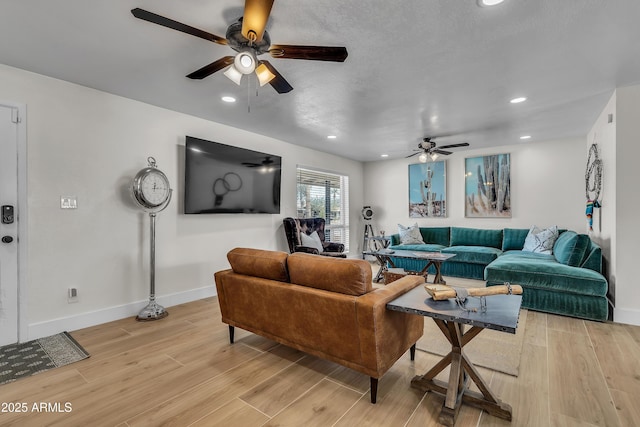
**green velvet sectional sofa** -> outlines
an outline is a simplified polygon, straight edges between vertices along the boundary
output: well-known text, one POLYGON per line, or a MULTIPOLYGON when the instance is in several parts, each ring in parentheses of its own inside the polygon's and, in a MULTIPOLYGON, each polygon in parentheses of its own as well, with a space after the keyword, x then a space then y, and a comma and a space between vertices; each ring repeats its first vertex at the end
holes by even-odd
MULTIPOLYGON (((508 282, 523 286, 523 308, 598 321, 606 321, 609 315, 608 284, 602 273, 602 259, 601 248, 586 235, 567 230, 561 230, 551 255, 522 251, 529 229, 481 229, 457 227, 421 227, 420 232, 425 244, 402 245, 398 234, 392 235, 390 249, 417 251, 452 253, 457 255, 442 265, 442 275, 485 280, 488 287, 508 282)), ((425 266, 425 261, 400 258, 392 258, 396 266, 408 270, 419 271, 425 266)))

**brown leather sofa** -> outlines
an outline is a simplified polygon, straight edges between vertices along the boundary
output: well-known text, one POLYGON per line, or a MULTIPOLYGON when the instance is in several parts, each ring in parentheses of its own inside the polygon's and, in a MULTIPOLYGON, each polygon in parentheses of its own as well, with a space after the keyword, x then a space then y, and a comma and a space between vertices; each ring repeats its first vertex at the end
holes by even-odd
POLYGON ((371 402, 376 403, 378 379, 410 348, 412 361, 415 355, 415 343, 423 335, 423 317, 415 315, 386 310, 386 303, 424 282, 421 276, 407 276, 382 288, 373 289, 370 263, 363 260, 322 257, 304 253, 289 254, 282 252, 243 248, 235 248, 226 255, 232 268, 214 273, 223 323, 229 324, 230 340, 232 344, 235 326, 299 350, 339 364, 369 376, 371 380, 371 402))

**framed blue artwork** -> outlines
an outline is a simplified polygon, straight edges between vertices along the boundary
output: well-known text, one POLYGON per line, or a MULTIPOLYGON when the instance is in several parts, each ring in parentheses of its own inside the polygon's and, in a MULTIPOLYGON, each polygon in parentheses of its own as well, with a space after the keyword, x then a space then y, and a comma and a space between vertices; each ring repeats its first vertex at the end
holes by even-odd
POLYGON ((498 154, 493 155, 469 158, 465 158, 465 217, 511 217, 510 166, 510 154, 498 154))
POLYGON ((446 196, 446 161, 433 162, 414 164, 409 164, 409 217, 413 218, 424 217, 446 217, 447 213, 446 196))

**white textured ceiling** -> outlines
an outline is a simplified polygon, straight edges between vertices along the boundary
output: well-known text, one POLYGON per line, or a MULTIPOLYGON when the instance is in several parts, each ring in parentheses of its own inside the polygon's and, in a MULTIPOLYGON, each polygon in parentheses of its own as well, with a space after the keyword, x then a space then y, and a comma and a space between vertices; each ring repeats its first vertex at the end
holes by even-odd
POLYGON ((279 59, 270 61, 295 89, 280 96, 268 85, 256 91, 254 79, 249 90, 246 76, 239 88, 219 72, 203 80, 190 80, 184 76, 219 58, 235 53, 227 47, 140 20, 129 13, 136 6, 224 37, 227 26, 242 14, 243 0, 118 0, 0 0, 0 62, 5 64, 255 132, 266 136, 363 161, 378 160, 383 152, 398 157, 409 155, 423 136, 450 135, 436 140, 441 145, 466 141, 474 148, 515 144, 586 135, 615 88, 640 83, 640 0, 508 0, 494 8, 479 8, 474 0, 359 0, 275 0, 268 29, 273 44, 345 46, 350 54, 344 63, 279 59), (234 105, 220 102, 222 95, 233 95, 239 100, 234 105), (509 99, 523 94, 529 101, 511 106, 509 99), (522 134, 532 135, 530 142, 519 142, 522 134), (339 138, 326 140, 331 133, 339 138))

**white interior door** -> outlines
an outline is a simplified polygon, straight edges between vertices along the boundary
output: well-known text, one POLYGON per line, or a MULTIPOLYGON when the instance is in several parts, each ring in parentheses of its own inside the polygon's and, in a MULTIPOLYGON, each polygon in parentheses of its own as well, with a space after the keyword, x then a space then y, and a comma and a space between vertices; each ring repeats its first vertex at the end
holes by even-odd
POLYGON ((0 237, 0 345, 10 344, 18 341, 18 170, 17 166, 18 160, 18 109, 0 105, 0 237))

